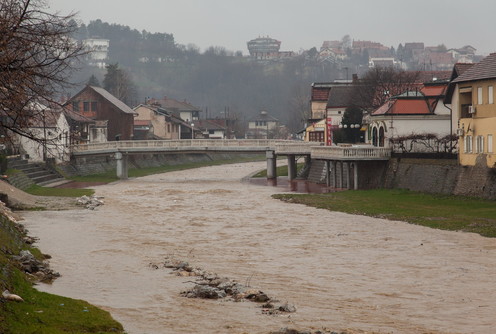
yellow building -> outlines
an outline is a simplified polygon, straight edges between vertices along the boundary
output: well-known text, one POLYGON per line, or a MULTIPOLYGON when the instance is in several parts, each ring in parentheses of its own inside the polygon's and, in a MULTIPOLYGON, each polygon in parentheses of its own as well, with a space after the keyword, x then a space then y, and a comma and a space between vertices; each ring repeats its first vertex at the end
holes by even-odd
POLYGON ((494 99, 494 87, 496 87, 496 53, 492 53, 480 62, 472 66, 451 82, 451 89, 452 93, 448 97, 448 103, 450 98, 453 110, 453 115, 458 118, 458 127, 456 132, 459 137, 459 164, 466 166, 473 166, 477 163, 486 163, 489 168, 496 168, 496 156, 494 152, 494 139, 496 135, 496 107, 494 99))

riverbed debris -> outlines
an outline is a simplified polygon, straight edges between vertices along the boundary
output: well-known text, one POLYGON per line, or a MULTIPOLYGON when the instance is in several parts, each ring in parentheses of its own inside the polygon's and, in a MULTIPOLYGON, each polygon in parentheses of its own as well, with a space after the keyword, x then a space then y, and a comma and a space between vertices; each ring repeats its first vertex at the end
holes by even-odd
POLYGON ((221 277, 215 273, 210 272, 198 267, 193 267, 187 262, 167 257, 161 265, 150 263, 151 269, 158 269, 162 267, 170 269, 178 276, 185 277, 196 277, 194 281, 189 280, 184 283, 194 283, 193 288, 180 292, 181 296, 189 298, 214 299, 220 299, 229 298, 233 301, 238 302, 245 300, 261 304, 262 314, 273 315, 296 312, 296 307, 286 302, 280 305, 276 305, 279 301, 270 297, 264 292, 246 285, 241 284, 235 280, 225 277, 221 277))
MULTIPOLYGON (((18 263, 20 267, 24 272, 32 277, 36 281, 47 283, 51 282, 60 276, 59 272, 56 272, 49 268, 48 262, 39 260, 28 250, 22 250, 18 256, 11 257, 18 263)), ((49 256, 45 255, 45 259, 49 258, 49 256)))
POLYGON ((96 196, 94 195, 90 196, 84 195, 76 199, 76 203, 79 205, 83 206, 87 209, 91 210, 95 210, 98 206, 104 205, 103 197, 101 196, 96 196))
POLYGON ((2 298, 8 301, 23 302, 24 302, 23 298, 18 295, 10 293, 9 290, 4 290, 2 294, 2 298))

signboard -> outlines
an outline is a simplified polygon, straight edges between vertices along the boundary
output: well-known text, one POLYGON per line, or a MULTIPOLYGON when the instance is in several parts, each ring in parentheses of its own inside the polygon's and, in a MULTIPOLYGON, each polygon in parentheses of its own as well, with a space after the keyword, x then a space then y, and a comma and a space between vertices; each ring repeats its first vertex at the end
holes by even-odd
POLYGON ((332 144, 332 119, 331 117, 327 117, 326 120, 326 146, 331 146, 332 144))

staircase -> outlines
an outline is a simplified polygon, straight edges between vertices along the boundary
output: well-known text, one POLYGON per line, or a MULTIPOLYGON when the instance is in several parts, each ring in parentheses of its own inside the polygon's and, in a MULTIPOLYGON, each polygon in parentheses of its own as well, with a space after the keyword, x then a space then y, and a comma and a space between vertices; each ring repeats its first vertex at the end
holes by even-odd
POLYGON ((27 189, 30 185, 35 184, 42 186, 48 186, 62 183, 66 180, 60 175, 54 171, 49 169, 42 163, 29 162, 21 157, 8 157, 8 168, 18 170, 22 173, 15 174, 9 177, 9 182, 13 185, 21 189, 27 189))
POLYGON ((325 161, 323 160, 312 159, 309 173, 308 177, 308 181, 315 183, 326 183, 326 178, 325 161))

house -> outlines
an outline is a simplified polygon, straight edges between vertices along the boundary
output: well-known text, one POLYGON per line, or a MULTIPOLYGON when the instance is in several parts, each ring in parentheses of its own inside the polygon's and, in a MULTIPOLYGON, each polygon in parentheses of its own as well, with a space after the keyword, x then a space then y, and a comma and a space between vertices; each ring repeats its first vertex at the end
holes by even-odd
POLYGON ((168 97, 164 97, 161 99, 148 99, 146 103, 148 105, 153 105, 158 106, 170 114, 180 118, 184 121, 187 122, 195 121, 200 119, 200 114, 202 111, 201 109, 192 105, 185 100, 182 102, 168 97))
POLYGON ((107 120, 94 120, 72 111, 68 108, 64 108, 63 112, 66 118, 70 128, 69 135, 69 145, 71 146, 81 144, 107 142, 107 120))
POLYGON ((134 121, 135 112, 124 103, 111 94, 103 88, 88 85, 75 95, 68 100, 64 105, 69 110, 96 121, 107 121, 107 141, 124 140, 129 140, 133 139, 134 121))
POLYGON ((437 81, 424 84, 421 88, 413 91, 407 91, 400 95, 391 97, 388 101, 371 114, 367 141, 375 146, 392 148, 398 152, 430 152, 449 151, 452 130, 450 108, 443 103, 448 85, 448 81, 437 81))
POLYGON ((92 38, 84 39, 82 42, 84 48, 87 53, 86 57, 87 61, 90 66, 94 66, 99 68, 103 68, 107 65, 109 49, 110 42, 108 39, 92 38))
POLYGON ((279 120, 275 118, 270 115, 265 111, 261 111, 257 116, 248 121, 248 130, 246 134, 246 139, 266 139, 273 138, 276 131, 278 131, 279 124, 279 120))
POLYGON ((20 151, 28 156, 30 160, 37 162, 45 161, 50 158, 54 158, 56 162, 68 161, 70 156, 69 145, 69 133, 70 129, 67 120, 63 111, 59 109, 52 109, 40 104, 35 104, 30 107, 41 117, 33 117, 30 121, 27 131, 34 139, 24 136, 18 136, 18 142, 21 148, 20 151))
POLYGON ((134 108, 136 115, 134 122, 135 135, 140 139, 166 139, 170 140, 191 138, 191 125, 172 113, 157 105, 146 104, 142 104, 134 108))
POLYGON ((473 166, 478 163, 485 164, 491 168, 496 167, 496 156, 494 153, 494 137, 496 134, 496 107, 494 101, 494 88, 496 85, 496 53, 492 53, 481 61, 466 69, 457 77, 451 82, 449 94, 445 99, 452 104, 453 113, 459 118, 457 132, 459 136, 459 163, 464 166, 473 166))
POLYGON ((331 145, 331 133, 333 128, 337 128, 341 123, 344 112, 350 105, 353 86, 349 83, 342 83, 335 82, 331 83, 313 83, 311 90, 311 117, 308 121, 309 125, 306 130, 305 140, 309 141, 326 142, 331 145))
POLYGON ((214 139, 225 139, 227 136, 227 128, 212 120, 198 120, 193 122, 193 124, 195 131, 195 138, 214 139), (196 131, 198 128, 198 132, 196 131))

